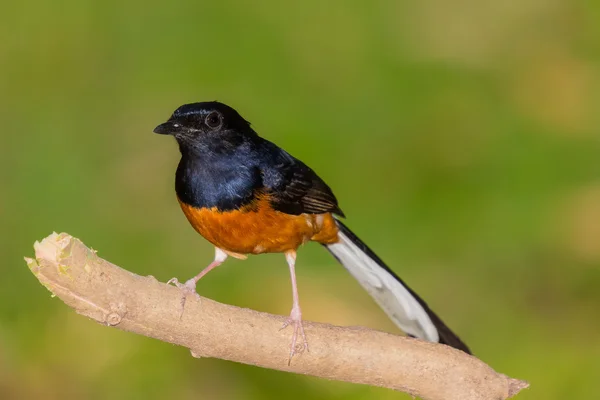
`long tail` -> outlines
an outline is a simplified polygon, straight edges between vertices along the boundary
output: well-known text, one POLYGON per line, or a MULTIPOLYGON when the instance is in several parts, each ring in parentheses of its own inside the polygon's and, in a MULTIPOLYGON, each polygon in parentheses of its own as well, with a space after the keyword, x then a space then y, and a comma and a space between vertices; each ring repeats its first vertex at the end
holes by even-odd
POLYGON ((357 280, 387 314, 394 323, 406 333, 411 336, 434 342, 442 343, 471 354, 469 349, 443 322, 416 293, 412 290, 364 243, 347 227, 340 221, 336 220, 339 230, 339 242, 325 246, 332 254, 357 280))

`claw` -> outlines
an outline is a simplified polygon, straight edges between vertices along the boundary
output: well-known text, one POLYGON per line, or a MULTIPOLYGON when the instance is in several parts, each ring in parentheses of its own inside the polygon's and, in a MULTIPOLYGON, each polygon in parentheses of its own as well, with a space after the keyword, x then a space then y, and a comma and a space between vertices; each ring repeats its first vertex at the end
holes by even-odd
POLYGON ((172 278, 168 281, 165 283, 168 285, 174 284, 172 285, 179 287, 181 284, 175 276, 174 278, 172 278))
POLYGON ((182 318, 185 307, 187 296, 193 294, 196 298, 200 299, 200 297, 196 291, 196 280, 193 278, 187 281, 183 284, 179 282, 177 278, 171 278, 166 284, 172 284, 181 290, 180 310, 180 321, 182 318))
POLYGON ((223 263, 226 259, 228 254, 219 248, 215 248, 215 257, 214 261, 210 264, 197 275, 187 281, 183 284, 179 282, 177 278, 171 278, 166 284, 172 284, 179 288, 182 292, 181 302, 181 306, 180 321, 183 315, 186 299, 187 301, 187 295, 192 294, 198 299, 200 298, 196 291, 196 283, 205 275, 210 271, 218 266, 223 263))
POLYGON ((288 362, 288 366, 289 366, 294 355, 301 353, 305 351, 308 352, 309 350, 308 343, 302 322, 300 309, 299 308, 293 308, 290 315, 282 325, 281 330, 288 326, 293 324, 294 329, 291 342, 290 348, 290 352, 288 362), (300 333, 302 337, 303 341, 303 346, 298 350, 296 345, 298 337, 298 333, 300 333))

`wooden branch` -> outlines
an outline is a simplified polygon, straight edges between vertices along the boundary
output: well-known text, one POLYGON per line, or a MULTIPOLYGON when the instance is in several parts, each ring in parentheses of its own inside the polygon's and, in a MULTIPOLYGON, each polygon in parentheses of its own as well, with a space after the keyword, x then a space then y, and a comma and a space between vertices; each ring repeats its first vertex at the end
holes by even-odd
POLYGON ((267 368, 315 376, 328 379, 385 387, 405 392, 429 400, 495 400, 509 398, 528 386, 526 382, 497 373, 478 359, 446 346, 408 338, 359 327, 340 327, 305 321, 305 327, 311 352, 296 355, 288 367, 288 348, 291 335, 289 330, 279 330, 284 317, 218 303, 209 299, 189 297, 180 319, 180 291, 153 278, 138 276, 100 258, 79 240, 65 233, 53 234, 34 244, 35 259, 26 258, 28 266, 41 283, 77 312, 100 323, 189 348, 193 357, 214 357, 267 368))

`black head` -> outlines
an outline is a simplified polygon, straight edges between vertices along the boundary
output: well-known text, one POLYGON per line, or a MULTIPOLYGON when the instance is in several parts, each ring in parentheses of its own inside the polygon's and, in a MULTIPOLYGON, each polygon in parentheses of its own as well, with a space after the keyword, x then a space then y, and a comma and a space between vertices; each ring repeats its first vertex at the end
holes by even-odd
POLYGON ((195 148, 211 144, 234 145, 243 141, 244 137, 256 136, 255 132, 250 128, 250 123, 240 116, 236 110, 222 103, 214 101, 187 104, 180 106, 165 123, 160 124, 154 129, 155 133, 174 136, 182 148, 195 148))

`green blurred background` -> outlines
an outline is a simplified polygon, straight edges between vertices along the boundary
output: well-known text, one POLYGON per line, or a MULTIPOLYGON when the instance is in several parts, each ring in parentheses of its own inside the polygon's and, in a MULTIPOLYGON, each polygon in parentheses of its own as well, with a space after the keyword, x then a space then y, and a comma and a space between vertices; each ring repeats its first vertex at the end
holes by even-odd
MULTIPOLYGON (((264 137, 271 139, 313 167, 334 189, 353 229, 417 291, 471 347, 475 354, 499 371, 532 382, 520 399, 599 398, 600 354, 600 43, 600 2, 566 0, 497 2, 425 0, 417 1, 249 2, 171 2, 157 7, 144 1, 21 1, 0 5, 0 211, 2 270, 0 282, 0 399, 159 399, 171 397, 185 399, 411 399, 394 391, 326 381, 210 359, 194 359, 182 348, 98 325, 76 314, 48 293, 30 273, 21 257, 33 255, 32 243, 54 231, 74 234, 109 260, 137 273, 165 280, 190 277, 212 260, 212 249, 187 223, 174 197, 174 173, 179 155, 173 139, 152 134, 152 129, 182 103, 217 99, 236 107, 264 137)), ((300 297, 306 319, 345 325, 361 325, 398 332, 362 289, 320 246, 310 244, 301 249, 298 261, 300 297)), ((197 290, 219 301, 285 315, 292 305, 288 271, 282 255, 265 255, 242 262, 233 259, 201 281, 197 290)))

